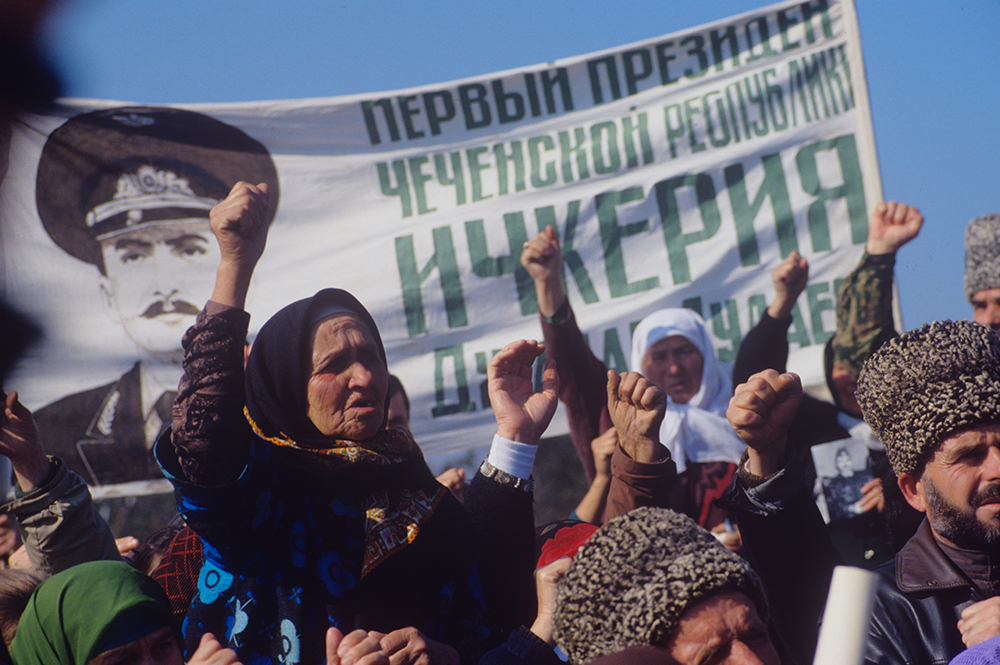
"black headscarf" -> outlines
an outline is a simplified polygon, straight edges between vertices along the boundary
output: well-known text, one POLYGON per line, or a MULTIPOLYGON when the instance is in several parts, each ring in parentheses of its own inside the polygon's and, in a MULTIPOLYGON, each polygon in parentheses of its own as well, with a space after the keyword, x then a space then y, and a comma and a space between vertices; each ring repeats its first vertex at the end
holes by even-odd
POLYGON ((385 414, 379 431, 369 439, 356 442, 324 436, 308 418, 307 384, 312 365, 312 325, 331 310, 347 310, 368 327, 376 342, 381 360, 386 365, 385 351, 374 320, 357 299, 341 289, 325 289, 308 299, 298 301, 282 309, 264 324, 255 339, 246 368, 246 414, 257 435, 274 445, 275 461, 288 473, 294 474, 299 488, 313 494, 330 493, 359 506, 363 515, 379 515, 378 519, 365 519, 365 555, 362 574, 366 574, 387 557, 409 544, 448 491, 434 479, 409 431, 402 428, 385 430, 385 414))
POLYGON ((308 418, 307 386, 312 356, 312 329, 319 313, 334 308, 344 308, 357 316, 367 327, 377 344, 379 355, 388 372, 386 356, 378 329, 371 315, 355 297, 343 289, 323 289, 310 298, 297 301, 283 308, 266 322, 255 338, 246 367, 246 403, 248 415, 265 436, 291 439, 301 445, 313 447, 326 447, 330 445, 330 438, 322 434, 308 418))

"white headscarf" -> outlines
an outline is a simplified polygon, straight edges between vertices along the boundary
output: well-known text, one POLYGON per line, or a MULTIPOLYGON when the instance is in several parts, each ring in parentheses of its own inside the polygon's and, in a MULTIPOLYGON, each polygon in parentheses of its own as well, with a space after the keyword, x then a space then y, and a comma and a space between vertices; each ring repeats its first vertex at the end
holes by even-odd
POLYGON ((724 415, 733 393, 730 367, 717 358, 703 319, 697 313, 685 308, 669 308, 654 312, 641 321, 633 333, 631 363, 633 370, 642 372, 643 359, 649 347, 667 337, 679 335, 690 341, 702 355, 704 361, 700 388, 687 404, 677 404, 668 398, 667 410, 660 432, 660 440, 668 449, 680 473, 685 470, 687 461, 699 463, 723 461, 737 463, 746 447, 724 415))

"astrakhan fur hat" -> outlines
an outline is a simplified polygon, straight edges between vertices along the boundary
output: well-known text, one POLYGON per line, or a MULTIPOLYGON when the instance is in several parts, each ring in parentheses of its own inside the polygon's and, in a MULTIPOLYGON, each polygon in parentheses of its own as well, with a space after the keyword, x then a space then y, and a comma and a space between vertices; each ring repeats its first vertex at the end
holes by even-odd
POLYGON ((958 430, 989 422, 1000 421, 1000 341, 989 327, 970 321, 939 321, 908 332, 886 344, 869 358, 860 374, 856 395, 867 423, 885 446, 888 457, 896 474, 916 473, 941 441, 958 430))
POLYGON ((1000 288, 1000 212, 983 216, 968 222, 965 238, 965 266, 964 283, 966 298, 971 302, 973 295, 979 291, 1000 288))
POLYGON ((554 633, 557 642, 573 663, 584 663, 600 656, 620 651, 631 645, 667 646, 681 617, 689 606, 700 600, 724 591, 741 591, 751 599, 763 619, 767 616, 766 600, 760 581, 744 559, 723 547, 712 535, 689 518, 668 509, 638 508, 604 524, 578 552, 559 587, 554 615, 554 633))

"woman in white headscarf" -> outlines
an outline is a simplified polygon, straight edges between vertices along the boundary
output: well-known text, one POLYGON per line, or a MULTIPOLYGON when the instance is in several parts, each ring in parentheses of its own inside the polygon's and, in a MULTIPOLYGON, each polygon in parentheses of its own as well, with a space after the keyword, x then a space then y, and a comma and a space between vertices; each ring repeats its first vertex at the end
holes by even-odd
POLYGON ((669 451, 681 476, 685 511, 701 523, 710 521, 711 499, 727 487, 745 446, 726 419, 725 412, 733 392, 729 366, 717 359, 703 319, 696 312, 683 308, 668 308, 649 314, 635 329, 632 340, 631 369, 640 372, 665 392, 668 398, 668 408, 660 430, 660 441, 669 451), (690 466, 696 473, 685 473, 690 466))
POLYGON ((633 332, 631 366, 634 371, 639 371, 668 395, 668 411, 661 428, 661 440, 671 452, 678 466, 678 471, 683 472, 687 461, 698 462, 721 461, 737 462, 745 447, 724 415, 733 391, 729 368, 717 359, 703 320, 696 312, 682 308, 670 308, 657 311, 643 319, 633 332))
MULTIPOLYGON (((681 475, 676 487, 662 460, 627 460, 619 445, 611 464, 627 496, 617 505, 614 489, 608 496, 606 517, 639 505, 659 505, 681 510, 709 529, 723 521, 727 513, 712 507, 711 499, 721 494, 730 483, 744 446, 724 417, 733 390, 728 367, 717 360, 704 322, 698 314, 685 309, 665 309, 652 314, 640 323, 633 336, 632 370, 639 371, 668 395, 668 410, 661 431, 661 439, 681 475)), ((608 367, 594 355, 576 322, 562 284, 562 259, 557 237, 551 227, 525 244, 520 261, 534 278, 547 356, 556 361, 561 378, 559 393, 574 444, 588 477, 593 481, 596 471, 590 443, 611 427, 606 388, 608 367)))

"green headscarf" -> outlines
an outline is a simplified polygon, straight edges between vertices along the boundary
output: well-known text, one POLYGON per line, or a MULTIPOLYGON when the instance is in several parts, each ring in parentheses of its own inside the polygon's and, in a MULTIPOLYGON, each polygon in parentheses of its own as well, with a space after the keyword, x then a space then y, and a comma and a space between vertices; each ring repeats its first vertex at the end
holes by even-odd
POLYGON ((94 656, 132 641, 164 626, 174 627, 168 601, 161 587, 148 576, 123 561, 95 561, 74 566, 43 581, 34 591, 20 620, 10 651, 13 661, 18 665, 84 665, 94 656))

